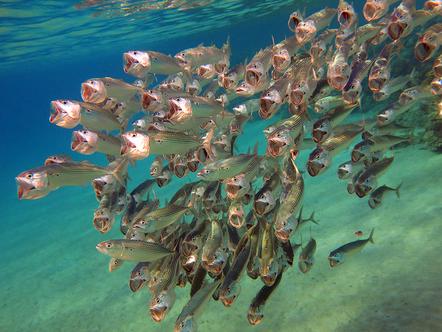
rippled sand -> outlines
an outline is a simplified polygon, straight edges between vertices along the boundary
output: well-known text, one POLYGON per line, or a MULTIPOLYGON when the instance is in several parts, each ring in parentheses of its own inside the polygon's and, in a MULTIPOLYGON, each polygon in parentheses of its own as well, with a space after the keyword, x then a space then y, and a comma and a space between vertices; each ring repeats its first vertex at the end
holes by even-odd
MULTIPOLYGON (((248 305, 262 284, 258 281, 243 280, 241 296, 231 308, 224 308, 221 303, 211 301, 199 321, 200 331, 367 331, 437 331, 442 329, 441 241, 442 227, 441 221, 442 207, 440 199, 442 156, 417 147, 409 147, 394 153, 396 159, 389 172, 379 182, 394 186, 403 181, 401 200, 390 195, 379 209, 372 211, 366 201, 347 195, 345 183, 338 180, 334 172, 336 166, 348 156, 348 152, 342 153, 329 171, 316 179, 305 175, 306 187, 304 210, 308 213, 315 209, 320 225, 310 229, 318 244, 315 267, 305 276, 294 267, 285 273, 278 289, 267 303, 263 323, 253 328, 248 325, 246 318, 248 305), (354 231, 362 230, 366 235, 373 226, 375 245, 368 244, 362 252, 333 270, 328 267, 327 256, 330 250, 355 239, 354 231)), ((189 289, 178 289, 177 302, 165 322, 158 324, 152 321, 148 313, 149 294, 145 290, 135 294, 131 293, 127 285, 131 263, 111 274, 107 270, 108 258, 98 253, 94 246, 100 241, 118 235, 117 227, 109 234, 101 236, 91 226, 91 216, 97 204, 90 188, 61 189, 38 202, 15 202, 5 211, 10 211, 1 227, 0 242, 3 263, 0 268, 0 295, 2 299, 0 313, 0 331, 171 331, 175 319, 188 297, 189 289)), ((145 176, 149 161, 142 161, 131 173, 134 185, 145 176)), ((264 122, 248 125, 247 132, 255 132, 265 127, 264 122)), ((174 191, 178 187, 175 181, 160 197, 174 191)), ((245 150, 248 136, 240 137, 239 143, 245 150)), ((303 230, 303 239, 309 239, 309 227, 303 230)), ((303 165, 306 156, 304 152, 297 164, 303 165)))

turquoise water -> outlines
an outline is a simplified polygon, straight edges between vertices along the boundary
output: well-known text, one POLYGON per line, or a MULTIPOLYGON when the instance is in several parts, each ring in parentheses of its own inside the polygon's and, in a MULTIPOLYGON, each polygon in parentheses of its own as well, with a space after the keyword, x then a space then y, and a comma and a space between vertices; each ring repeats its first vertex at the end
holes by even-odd
MULTIPOLYGON (((295 9, 311 13, 326 6, 336 6, 337 1, 308 2, 278 1, 214 1, 198 8, 187 10, 170 9, 121 15, 118 5, 76 9, 73 2, 65 6, 54 0, 30 5, 25 1, 1 2, 0 46, 2 102, 1 127, 3 133, 1 167, 3 173, 1 186, 3 219, 0 225, 0 248, 3 260, 0 270, 0 331, 171 331, 177 316, 188 299, 189 287, 177 290, 177 300, 172 310, 160 325, 150 318, 148 307, 151 295, 144 289, 134 295, 126 284, 132 267, 129 263, 113 273, 108 273, 108 257, 97 252, 95 245, 104 240, 121 237, 117 226, 103 236, 92 227, 92 218, 97 202, 90 186, 60 189, 41 199, 33 201, 17 200, 14 178, 21 171, 41 165, 47 156, 56 153, 68 153, 79 161, 87 157, 69 151, 71 131, 51 125, 48 121, 50 100, 60 98, 80 99, 80 83, 89 78, 109 76, 134 81, 122 72, 121 53, 130 49, 152 49, 171 54, 203 42, 220 46, 230 35, 233 64, 249 59, 261 48, 292 34, 287 28, 288 15, 295 9)), ((296 265, 285 272, 280 285, 266 304, 264 322, 253 327, 248 324, 246 316, 249 303, 263 283, 242 276, 242 292, 232 307, 226 308, 219 302, 209 301, 198 321, 200 331, 437 331, 442 329, 441 240, 441 154, 434 152, 418 137, 413 144, 392 151, 395 161, 380 183, 395 186, 403 181, 400 200, 390 196, 377 210, 371 210, 366 201, 347 194, 346 183, 338 180, 335 173, 337 165, 349 158, 350 150, 345 150, 334 159, 331 169, 317 177, 311 177, 304 171, 305 193, 303 205, 307 213, 314 211, 320 225, 303 230, 302 239, 314 236, 318 243, 314 266, 308 274, 301 274, 296 265), (374 245, 368 244, 361 253, 338 268, 330 269, 327 260, 328 252, 356 238, 353 232, 361 230, 366 234, 375 227, 374 245)), ((246 152, 258 139, 260 155, 265 153, 265 138, 261 131, 275 119, 265 121, 257 119, 248 123, 237 143, 240 152, 246 152)), ((151 159, 131 165, 129 190, 147 177, 151 159)), ((163 202, 189 179, 175 179, 167 187, 155 191, 163 202)), ((376 113, 374 102, 367 96, 363 96, 365 117, 376 113)), ((297 162, 303 172, 310 150, 300 152, 297 162)), ((88 160, 104 165, 105 157, 93 155, 88 160)), ((411 66, 421 66, 406 56, 398 60, 411 66)), ((413 36, 404 48, 412 47, 417 37, 413 36)), ((363 116, 357 111, 350 120, 359 120, 363 116)), ((398 64, 392 70, 396 74, 403 70, 398 64)), ((300 234, 295 234, 294 242, 301 241, 300 234)), ((360 13, 362 5, 354 5, 360 13)))

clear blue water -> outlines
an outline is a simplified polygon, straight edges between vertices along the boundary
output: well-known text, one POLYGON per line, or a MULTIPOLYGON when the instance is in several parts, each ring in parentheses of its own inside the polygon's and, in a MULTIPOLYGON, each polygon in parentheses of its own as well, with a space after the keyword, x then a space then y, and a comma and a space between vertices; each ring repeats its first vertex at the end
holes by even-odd
MULTIPOLYGON (((108 260, 96 251, 95 244, 118 234, 117 228, 107 235, 100 235, 92 227, 91 217, 97 204, 91 188, 64 188, 36 201, 18 201, 14 178, 19 172, 40 165, 49 154, 69 152, 71 132, 48 123, 50 101, 59 98, 80 99, 80 83, 89 78, 109 76, 134 81, 122 72, 122 52, 133 49, 152 49, 171 54, 202 43, 221 45, 229 35, 232 46, 232 63, 239 63, 270 44, 273 36, 278 41, 292 34, 287 28, 288 15, 295 9, 313 12, 325 6, 335 7, 338 1, 276 1, 257 9, 256 1, 215 1, 211 5, 186 11, 148 12, 125 16, 102 15, 94 17, 94 9, 76 10, 73 2, 46 1, 31 5, 26 1, 4 1, 0 3, 0 40, 1 152, 1 196, 0 249, 3 263, 0 267, 0 331, 170 331, 177 316, 188 295, 187 291, 180 291, 174 309, 163 324, 153 323, 148 314, 148 292, 132 294, 126 286, 130 266, 111 274, 107 270, 108 260), (248 8, 255 9, 246 14, 240 11, 248 8)), ((240 299, 232 308, 225 309, 220 303, 210 302, 201 318, 200 331, 356 331, 437 331, 442 329, 441 312, 442 306, 440 221, 441 155, 432 152, 423 145, 413 145, 397 152, 393 171, 385 175, 385 183, 395 184, 404 181, 401 199, 390 201, 379 210, 371 211, 366 202, 347 195, 344 184, 330 171, 318 178, 306 178, 305 206, 308 211, 315 210, 321 223, 313 232, 318 241, 317 264, 308 276, 291 270, 285 274, 281 285, 267 306, 264 323, 252 328, 245 317, 250 300, 259 288, 249 280, 245 281, 240 299), (366 232, 376 227, 376 243, 358 259, 338 270, 330 270, 326 257, 331 248, 354 239, 353 232, 361 228, 366 232)), ((238 142, 244 152, 267 122, 257 122, 248 125, 246 133, 238 142)), ((131 188, 148 174, 149 161, 142 161, 131 169, 131 188)), ((105 158, 95 155, 86 159, 104 164, 105 158)), ((160 193, 166 198, 177 189, 173 186, 160 193)), ((334 165, 347 159, 348 152, 339 156, 334 165)), ((364 1, 356 1, 355 8, 359 13, 364 1)), ((260 153, 264 151, 264 137, 260 135, 260 153)), ((299 161, 303 165, 308 155, 302 154, 299 161)))

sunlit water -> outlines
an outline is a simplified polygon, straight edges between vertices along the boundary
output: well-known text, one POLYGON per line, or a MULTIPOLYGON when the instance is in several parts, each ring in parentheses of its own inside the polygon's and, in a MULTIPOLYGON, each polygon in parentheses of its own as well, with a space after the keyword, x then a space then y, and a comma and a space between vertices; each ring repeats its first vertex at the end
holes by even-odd
MULTIPOLYGON (((48 124, 49 101, 58 98, 79 99, 79 83, 90 77, 110 76, 133 81, 122 73, 121 53, 129 49, 153 49, 173 54, 179 50, 202 43, 221 45, 230 35, 234 64, 242 61, 270 43, 272 36, 279 40, 291 34, 286 25, 288 15, 295 9, 312 12, 324 6, 336 6, 337 1, 313 1, 309 4, 291 1, 215 1, 201 7, 188 10, 173 9, 135 12, 125 16, 117 16, 121 11, 117 4, 82 9, 57 1, 32 2, 24 1, 3 1, 0 5, 0 53, 2 156, 0 164, 2 171, 0 241, 2 263, 0 267, 0 331, 171 331, 176 317, 188 298, 189 289, 178 290, 176 305, 162 324, 153 323, 148 313, 149 292, 130 293, 127 284, 131 263, 112 274, 107 271, 108 259, 96 251, 95 245, 102 240, 119 236, 117 228, 102 236, 92 228, 91 217, 97 203, 90 187, 61 189, 38 201, 17 201, 14 178, 20 171, 40 165, 48 154, 69 153, 70 131, 48 124)), ((303 231, 303 239, 314 236, 318 243, 315 266, 305 276, 294 267, 285 273, 280 286, 267 303, 263 323, 255 327, 248 325, 246 315, 249 303, 261 286, 261 282, 243 278, 241 295, 232 308, 225 308, 218 302, 210 301, 198 322, 200 331, 438 331, 442 328, 441 240, 440 203, 442 157, 419 144, 393 151, 396 161, 381 182, 394 186, 403 181, 401 198, 389 197, 379 209, 371 210, 366 201, 347 194, 344 182, 340 182, 335 175, 336 165, 348 159, 349 151, 341 153, 328 172, 314 179, 305 174, 306 189, 303 208, 309 213, 315 210, 319 225, 303 231), (366 234, 375 227, 374 245, 369 244, 358 256, 333 270, 328 267, 327 256, 331 249, 355 239, 354 232, 360 229, 366 234)), ((251 122, 238 142, 239 151, 245 151, 259 141, 259 152, 264 153, 265 143, 262 129, 272 121, 251 122)), ((147 176, 150 158, 132 167, 130 189, 147 176)), ((175 181, 157 194, 162 199, 169 197, 184 181, 175 181)), ((365 111, 374 112, 375 104, 366 96, 365 111)), ((301 153, 298 163, 303 170, 308 153, 301 153)), ((104 163, 104 158, 92 156, 91 161, 104 163)), ((415 60, 402 59, 412 67, 415 60)))

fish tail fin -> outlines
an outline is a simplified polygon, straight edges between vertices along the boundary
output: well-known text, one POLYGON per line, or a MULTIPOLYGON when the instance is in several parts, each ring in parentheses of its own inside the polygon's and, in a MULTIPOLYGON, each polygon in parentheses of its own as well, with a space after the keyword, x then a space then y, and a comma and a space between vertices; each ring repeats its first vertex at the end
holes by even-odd
POLYGON ((398 199, 399 197, 400 199, 400 189, 403 183, 402 181, 395 189, 395 191, 398 199))
POLYGON ((253 150, 253 154, 254 156, 258 156, 258 143, 256 143, 253 150))
POLYGON ((128 165, 128 160, 125 158, 121 158, 120 160, 115 162, 115 165, 110 164, 108 167, 108 172, 109 170, 110 175, 112 175, 121 186, 126 187, 126 182, 123 177, 122 175, 127 167, 128 165))
POLYGON ((310 216, 307 220, 317 225, 319 225, 319 222, 314 218, 315 212, 313 211, 310 216))
POLYGON ((373 244, 375 243, 373 237, 374 232, 374 228, 373 228, 370 233, 369 236, 368 241, 372 243, 373 244))
POLYGON ((230 55, 231 51, 230 34, 227 38, 226 42, 223 44, 222 49, 225 55, 230 55))

